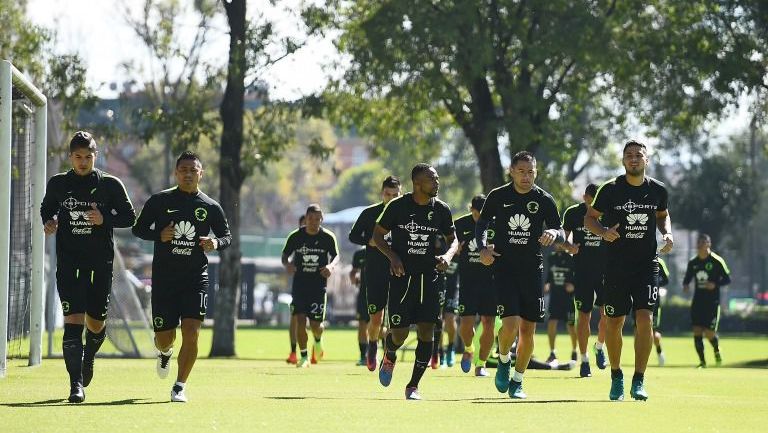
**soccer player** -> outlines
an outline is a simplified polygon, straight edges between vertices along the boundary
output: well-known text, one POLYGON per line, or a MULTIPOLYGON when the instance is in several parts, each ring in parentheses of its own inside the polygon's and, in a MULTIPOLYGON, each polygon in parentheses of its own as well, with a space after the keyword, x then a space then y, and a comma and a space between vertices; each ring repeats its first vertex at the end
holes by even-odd
MULTIPOLYGON (((372 238, 377 219, 383 211, 385 206, 393 199, 401 195, 401 184, 398 178, 393 176, 388 176, 383 181, 380 193, 381 201, 364 209, 353 226, 349 234, 349 239, 352 243, 366 247, 366 290, 366 301, 370 319, 368 327, 368 338, 367 367, 369 371, 375 371, 377 363, 377 352, 380 333, 383 323, 384 309, 386 305, 389 287, 389 261, 379 250, 374 243, 372 238)), ((386 241, 390 241, 389 235, 386 241)))
POLYGON ((455 363, 455 349, 454 345, 457 331, 456 318, 458 307, 458 278, 459 280, 457 256, 455 255, 453 259, 449 264, 448 268, 445 272, 445 298, 444 305, 442 309, 442 330, 445 332, 447 344, 443 349, 442 344, 442 332, 438 341, 441 350, 440 367, 453 367, 455 363))
POLYGON ((533 351, 535 327, 544 317, 544 302, 542 294, 543 278, 543 258, 540 247, 565 241, 557 208, 551 195, 534 184, 537 172, 535 155, 523 150, 513 156, 510 168, 512 181, 491 191, 488 195, 476 225, 475 234, 476 242, 480 250, 480 261, 487 266, 495 263, 494 279, 497 290, 498 313, 502 319, 502 326, 498 333, 500 358, 495 377, 495 384, 498 392, 507 392, 512 399, 527 398, 522 386, 523 376, 533 351), (514 373, 510 381, 511 360, 510 350, 519 330, 519 340, 514 373), (495 233, 494 244, 486 244, 485 233, 490 221, 495 220, 495 233))
POLYGON ((605 285, 606 341, 611 369, 611 388, 609 394, 610 400, 624 400, 623 372, 620 367, 622 347, 622 331, 626 314, 635 309, 637 330, 634 341, 635 357, 635 370, 630 391, 631 397, 637 400, 646 400, 648 395, 644 387, 644 376, 652 345, 652 312, 658 299, 658 270, 656 229, 661 233, 664 245, 659 252, 668 253, 673 246, 670 217, 668 211, 668 194, 664 184, 645 175, 645 169, 648 163, 647 148, 643 143, 633 140, 626 143, 623 150, 623 163, 626 173, 603 184, 598 191, 584 219, 585 226, 590 232, 600 235, 607 243, 607 252, 605 285))
POLYGON ((291 311, 297 318, 297 339, 301 357, 297 364, 298 368, 307 368, 310 363, 316 363, 322 359, 324 355, 322 343, 323 323, 325 315, 327 297, 326 290, 327 280, 340 260, 335 234, 321 226, 324 213, 318 204, 310 204, 306 211, 306 225, 288 234, 282 253, 282 262, 288 272, 294 275, 293 282, 291 311), (308 339, 305 324, 308 318, 314 339, 311 362, 307 357, 307 343, 308 339))
POLYGON ((145 204, 133 228, 133 234, 142 239, 154 241, 154 252, 152 270, 152 313, 156 347, 159 351, 156 369, 160 379, 168 377, 177 328, 181 324, 182 343, 179 351, 177 377, 171 391, 171 402, 187 402, 186 384, 197 357, 199 332, 207 310, 207 294, 209 285, 207 252, 223 250, 231 244, 232 238, 224 213, 220 205, 201 191, 199 185, 204 173, 202 162, 196 153, 184 150, 176 160, 175 174, 177 186, 152 195, 145 204))
POLYGON ((389 318, 390 330, 386 338, 386 350, 379 367, 379 381, 384 386, 389 386, 395 365, 397 349, 403 345, 409 333, 409 325, 416 324, 418 340, 412 376, 404 391, 407 400, 421 400, 417 387, 430 362, 434 327, 439 315, 438 271, 446 271, 458 247, 451 213, 448 205, 438 199, 439 177, 435 169, 428 164, 420 163, 413 168, 411 175, 413 191, 390 201, 377 221, 373 236, 376 246, 389 260, 391 274, 387 309, 389 318), (444 255, 435 256, 436 237, 440 235, 445 236, 448 247, 444 255), (392 246, 388 244, 384 237, 388 233, 392 233, 392 246))
POLYGON ((600 369, 605 369, 607 365, 606 355, 604 350, 606 317, 603 309, 604 301, 604 276, 606 259, 605 254, 605 242, 598 236, 587 230, 584 225, 584 219, 588 207, 592 202, 597 191, 597 185, 589 184, 585 190, 582 203, 574 205, 566 209, 563 214, 563 227, 567 238, 571 236, 572 242, 576 247, 574 254, 574 293, 575 305, 578 312, 576 329, 581 361, 580 366, 580 377, 591 377, 591 371, 588 354, 588 342, 591 332, 590 325, 592 312, 595 306, 599 307, 600 315, 598 326, 597 341, 594 346, 596 366, 600 369))
POLYGON ((360 354, 359 362, 355 365, 362 366, 366 366, 366 359, 368 340, 368 322, 370 318, 365 300, 365 296, 366 284, 364 276, 365 260, 365 248, 361 248, 354 252, 352 260, 352 266, 349 275, 350 280, 352 284, 358 287, 357 303, 358 339, 360 354))
MULTIPOLYGON (((286 363, 291 364, 297 364, 298 360, 296 353, 297 339, 296 335, 298 326, 297 316, 291 315, 289 322, 289 337, 291 350, 289 356, 286 360, 286 363)), ((298 222, 298 227, 300 228, 304 226, 306 217, 305 215, 300 215, 298 222)), ((302 326, 306 326, 305 322, 302 326)))
POLYGON ((571 339, 571 360, 576 361, 576 353, 577 341, 575 327, 575 313, 573 275, 573 257, 565 251, 563 245, 558 245, 551 254, 548 262, 549 268, 546 282, 544 286, 544 292, 550 294, 548 307, 549 315, 547 326, 550 354, 546 362, 558 364, 555 345, 558 321, 562 320, 566 322, 567 331, 571 339))
POLYGON ((691 281, 695 279, 695 290, 691 307, 691 319, 693 327, 695 348, 699 358, 699 368, 706 368, 706 362, 704 352, 703 335, 709 340, 714 350, 716 364, 721 366, 722 360, 719 348, 719 338, 717 334, 720 312, 720 287, 730 284, 730 271, 724 259, 715 253, 711 251, 711 239, 709 235, 701 233, 697 241, 697 254, 688 263, 683 282, 683 288, 685 292, 689 292, 691 281))
MULTIPOLYGON (((497 306, 495 290, 491 270, 480 262, 480 252, 475 239, 475 227, 486 199, 485 195, 481 194, 472 198, 469 208, 470 213, 458 218, 455 222, 457 237, 460 243, 459 254, 459 276, 461 290, 459 296, 460 336, 465 347, 461 362, 462 371, 468 373, 472 368, 475 351, 474 342, 476 317, 479 316, 482 327, 482 332, 479 338, 480 345, 478 357, 474 360, 475 368, 474 374, 478 377, 487 377, 486 363, 490 354, 494 340, 494 327, 497 306)), ((496 233, 492 227, 486 230, 486 238, 488 242, 492 242, 496 233)))
POLYGON ((135 219, 134 209, 123 185, 119 179, 95 168, 94 164, 98 153, 97 143, 89 132, 77 131, 69 143, 69 156, 72 167, 69 171, 54 175, 48 182, 41 206, 41 216, 46 234, 56 234, 56 247, 57 267, 56 272, 57 288, 64 316, 63 354, 66 368, 69 374, 70 388, 69 402, 79 403, 85 400, 84 388, 89 385, 93 376, 95 356, 105 338, 105 324, 112 282, 114 249, 113 229, 133 226, 135 219), (83 331, 86 327, 85 348, 83 344, 83 331))

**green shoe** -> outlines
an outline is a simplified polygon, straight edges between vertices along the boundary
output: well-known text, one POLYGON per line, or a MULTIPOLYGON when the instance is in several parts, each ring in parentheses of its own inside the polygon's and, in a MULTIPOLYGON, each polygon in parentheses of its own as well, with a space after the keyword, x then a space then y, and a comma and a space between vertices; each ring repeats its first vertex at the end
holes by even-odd
POLYGON ((617 378, 611 378, 611 387, 609 395, 609 399, 613 401, 624 401, 624 384, 623 377, 619 377, 617 378))
POLYGON ((648 395, 643 386, 643 381, 639 380, 634 380, 631 387, 630 394, 632 398, 636 400, 640 400, 644 401, 648 399, 648 395))
POLYGON ((715 359, 717 367, 722 365, 722 358, 720 352, 715 352, 715 359))
POLYGON ((511 380, 509 386, 508 394, 510 398, 515 399, 525 399, 528 397, 523 390, 522 383, 511 380))
POLYGON ((310 365, 310 360, 306 357, 301 357, 298 361, 296 365, 297 368, 308 368, 310 365))
POLYGON ((496 371, 495 378, 494 382, 497 389, 500 393, 508 392, 510 385, 510 380, 511 360, 506 363, 499 361, 496 371))

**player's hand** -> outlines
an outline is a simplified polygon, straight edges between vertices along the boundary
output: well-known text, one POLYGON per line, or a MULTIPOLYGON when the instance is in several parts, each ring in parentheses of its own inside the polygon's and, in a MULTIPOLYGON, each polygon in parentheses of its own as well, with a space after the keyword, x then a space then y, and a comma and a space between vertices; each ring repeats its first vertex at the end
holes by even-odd
POLYGON ((295 265, 291 262, 288 262, 285 266, 286 271, 290 274, 292 274, 296 273, 297 269, 295 265))
POLYGON ((199 236, 199 245, 207 252, 217 249, 218 245, 218 240, 214 238, 206 237, 201 236, 200 238, 199 236))
POLYGON ((360 278, 355 275, 350 275, 350 281, 352 285, 359 286, 360 280, 360 278))
POLYGON ((683 286, 683 292, 687 293, 688 291, 689 293, 690 287, 688 284, 686 284, 684 285, 683 286))
POLYGON ((449 263, 446 258, 446 257, 442 255, 440 256, 436 256, 437 262, 436 266, 436 270, 440 272, 444 272, 448 269, 449 265, 449 263))
POLYGON ((393 257, 390 260, 390 271, 392 275, 399 277, 405 275, 404 266, 401 260, 398 255, 393 253, 393 257))
POLYGON ((502 256, 498 253, 496 253, 494 245, 487 245, 486 247, 480 250, 480 260, 484 265, 489 266, 494 263, 496 257, 502 256))
POLYGON ((662 236, 662 239, 665 243, 665 245, 661 248, 659 252, 663 254, 663 253, 667 253, 671 251, 673 247, 674 243, 672 234, 671 233, 667 233, 662 236))
POLYGON ((538 240, 540 244, 544 246, 548 246, 552 245, 557 237, 558 231, 553 229, 549 229, 544 231, 538 240))
POLYGON ((617 231, 620 225, 617 223, 612 227, 605 229, 601 235, 599 236, 605 240, 609 242, 612 242, 620 238, 618 231, 617 231))
POLYGON ((543 293, 548 293, 550 289, 550 283, 545 283, 543 287, 543 293))
POLYGON ((717 287, 715 283, 711 281, 707 281, 705 285, 705 288, 708 290, 713 290, 717 287))
POLYGON ((572 283, 566 283, 565 286, 565 291, 568 293, 573 293, 575 290, 574 284, 572 283))
POLYGON ((86 212, 86 219, 94 225, 99 225, 103 224, 104 219, 102 213, 98 209, 96 203, 90 203, 92 209, 86 212))
POLYGON ((580 244, 571 243, 567 242, 569 243, 564 244, 564 246, 567 252, 573 255, 577 255, 579 252, 580 248, 580 244))
POLYGON ((455 253, 457 256, 461 254, 462 249, 463 249, 466 242, 467 241, 463 241, 459 243, 456 253, 455 253))
POLYGON ((46 235, 54 234, 57 230, 58 224, 57 220, 51 219, 47 221, 46 221, 43 228, 46 235))
POLYGON ((172 240, 174 235, 174 230, 175 230, 173 221, 172 221, 164 228, 163 228, 160 234, 160 240, 163 242, 168 242, 172 240))
POLYGON ((319 269, 320 273, 320 275, 327 279, 328 278, 330 277, 332 273, 331 268, 324 266, 319 269))

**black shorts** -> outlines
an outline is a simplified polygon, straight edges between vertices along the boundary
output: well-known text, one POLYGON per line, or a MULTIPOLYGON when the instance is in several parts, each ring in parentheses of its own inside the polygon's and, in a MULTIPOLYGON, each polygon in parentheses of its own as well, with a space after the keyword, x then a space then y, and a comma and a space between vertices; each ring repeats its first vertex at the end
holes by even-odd
POLYGON ((369 322, 370 318, 365 298, 365 286, 358 291, 356 302, 356 316, 357 320, 362 321, 369 322))
POLYGON ((695 295, 691 308, 691 321, 693 326, 702 327, 716 332, 718 330, 720 314, 720 306, 718 302, 710 300, 698 300, 695 295))
POLYGON ((365 292, 366 296, 367 310, 369 315, 375 314, 384 310, 387 304, 388 290, 389 292, 390 276, 389 267, 384 268, 380 266, 369 265, 364 268, 366 285, 365 292))
POLYGON ((604 270, 599 268, 590 270, 585 267, 577 267, 574 276, 574 301, 577 310, 586 313, 591 312, 594 306, 602 307, 605 303, 604 274, 604 270))
POLYGON ((101 321, 106 320, 113 277, 113 261, 98 263, 81 263, 58 256, 56 273, 57 289, 61 303, 64 316, 86 313, 92 318, 101 321))
POLYGON ((552 287, 550 292, 549 305, 549 320, 564 320, 570 325, 575 324, 575 311, 574 298, 573 294, 566 293, 562 287, 552 287))
POLYGON ((545 316, 543 294, 543 258, 511 261, 507 260, 494 266, 494 282, 498 304, 497 313, 501 318, 512 316, 519 316, 530 322, 542 322, 545 316))
POLYGON ((658 300, 658 275, 659 267, 657 259, 646 262, 637 262, 630 264, 609 264, 606 271, 605 282, 605 314, 609 317, 619 317, 628 315, 631 311, 640 309, 653 310, 658 300))
POLYGON ((484 316, 496 316, 498 305, 496 298, 496 291, 491 273, 486 273, 481 276, 476 276, 460 274, 460 285, 461 289, 459 297, 458 308, 458 314, 461 316, 473 316, 477 315, 484 316))
POLYGON ((325 318, 327 295, 325 287, 294 287, 292 293, 291 311, 293 315, 298 314, 306 315, 310 321, 322 322, 325 318))
POLYGON ((174 329, 179 325, 181 319, 194 319, 203 321, 207 311, 208 290, 209 284, 207 275, 199 275, 195 278, 153 278, 151 298, 152 307, 153 327, 155 332, 164 331, 174 329))
POLYGON ((412 275, 406 275, 399 277, 391 276, 389 287, 389 301, 387 305, 389 324, 391 328, 406 328, 413 324, 422 323, 436 323, 440 318, 440 287, 438 287, 438 276, 436 272, 424 274, 412 275))

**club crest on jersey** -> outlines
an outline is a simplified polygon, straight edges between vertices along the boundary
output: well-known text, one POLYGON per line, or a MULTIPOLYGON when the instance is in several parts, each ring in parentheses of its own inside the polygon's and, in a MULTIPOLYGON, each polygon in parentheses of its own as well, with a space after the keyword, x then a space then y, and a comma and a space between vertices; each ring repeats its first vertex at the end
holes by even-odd
POLYGON ((156 317, 153 319, 153 323, 155 327, 156 328, 162 328, 164 324, 164 319, 161 317, 156 317))
POLYGON ((532 214, 533 214, 537 213, 539 209, 539 205, 538 203, 534 201, 531 201, 526 204, 526 206, 527 210, 532 214))
POLYGON ((62 301, 61 304, 63 313, 67 313, 69 312, 71 307, 69 302, 67 301, 62 301))
POLYGON ((707 271, 711 271, 713 268, 713 264, 711 262, 707 262, 704 267, 707 271))
POLYGON ((609 305, 605 305, 605 311, 607 315, 613 315, 615 312, 615 310, 613 306, 609 305))
POLYGON ((194 212, 195 218, 199 221, 205 221, 207 217, 207 211, 205 208, 199 207, 201 208, 196 208, 194 212))
POLYGON ((390 321, 393 325, 397 325, 396 326, 400 324, 402 319, 400 315, 396 314, 395 314, 390 317, 390 321))
POLYGON ((427 214, 427 218, 430 222, 431 221, 434 213, 434 211, 429 211, 429 213, 427 214))

